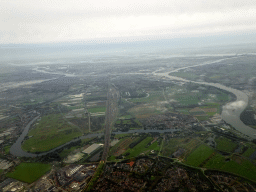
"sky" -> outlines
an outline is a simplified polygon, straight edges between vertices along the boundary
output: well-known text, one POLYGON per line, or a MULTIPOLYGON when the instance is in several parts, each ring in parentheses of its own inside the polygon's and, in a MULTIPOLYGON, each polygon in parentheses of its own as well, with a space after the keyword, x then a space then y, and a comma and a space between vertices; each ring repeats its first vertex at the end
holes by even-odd
POLYGON ((83 41, 91 42, 98 41, 128 41, 169 38, 167 39, 181 38, 214 36, 240 34, 244 35, 256 32, 256 0, 138 0, 70 0, 0 0, 0 44, 23 44, 83 41))

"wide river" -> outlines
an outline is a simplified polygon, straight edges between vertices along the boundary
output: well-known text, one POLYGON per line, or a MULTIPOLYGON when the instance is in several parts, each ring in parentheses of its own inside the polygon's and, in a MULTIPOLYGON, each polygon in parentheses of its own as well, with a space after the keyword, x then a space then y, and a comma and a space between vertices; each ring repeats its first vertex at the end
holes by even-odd
MULTIPOLYGON (((198 82, 194 81, 190 81, 179 77, 171 76, 170 73, 179 71, 179 70, 193 67, 197 67, 195 66, 188 66, 171 71, 163 73, 159 73, 160 69, 152 73, 152 74, 156 76, 169 78, 171 80, 181 81, 186 82, 190 82, 203 85, 215 87, 232 93, 236 96, 236 101, 228 103, 224 106, 221 115, 223 120, 234 127, 237 130, 253 139, 256 139, 256 130, 250 127, 245 125, 240 119, 241 114, 248 105, 248 96, 244 92, 216 83, 198 82)), ((85 135, 71 141, 51 150, 50 151, 38 154, 30 153, 22 150, 21 146, 22 142, 27 134, 31 125, 37 120, 38 116, 31 121, 25 128, 20 136, 10 149, 10 154, 17 156, 22 156, 31 157, 42 156, 52 152, 65 146, 72 142, 78 141, 80 139, 91 138, 97 136, 102 136, 104 133, 98 133, 85 135)), ((155 132, 164 133, 178 131, 172 129, 170 130, 131 130, 127 132, 112 132, 115 134, 136 133, 134 132, 143 133, 155 132)), ((198 65, 197 66, 208 65, 218 63, 226 59, 218 60, 198 65)))
POLYGON ((247 126, 240 120, 240 116, 241 114, 247 106, 249 100, 247 95, 243 92, 239 90, 235 89, 222 85, 218 83, 214 83, 202 82, 192 81, 178 77, 169 75, 172 73, 184 69, 191 68, 204 65, 208 65, 218 63, 224 60, 231 59, 237 57, 233 57, 231 58, 223 59, 194 66, 190 66, 176 69, 172 71, 161 73, 159 73, 160 70, 153 72, 153 75, 161 77, 165 77, 171 79, 169 80, 174 80, 178 81, 187 82, 209 86, 215 87, 229 92, 234 94, 236 97, 236 101, 227 103, 227 104, 223 106, 221 116, 223 120, 227 123, 231 125, 237 130, 253 139, 256 139, 256 129, 250 128, 252 127, 247 126))

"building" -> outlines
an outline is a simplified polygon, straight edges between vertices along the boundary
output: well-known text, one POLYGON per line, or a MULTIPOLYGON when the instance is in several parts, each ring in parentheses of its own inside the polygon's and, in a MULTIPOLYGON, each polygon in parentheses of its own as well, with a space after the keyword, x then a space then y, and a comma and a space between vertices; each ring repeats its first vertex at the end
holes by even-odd
POLYGON ((103 146, 103 144, 93 144, 81 152, 89 155, 91 154, 103 146))

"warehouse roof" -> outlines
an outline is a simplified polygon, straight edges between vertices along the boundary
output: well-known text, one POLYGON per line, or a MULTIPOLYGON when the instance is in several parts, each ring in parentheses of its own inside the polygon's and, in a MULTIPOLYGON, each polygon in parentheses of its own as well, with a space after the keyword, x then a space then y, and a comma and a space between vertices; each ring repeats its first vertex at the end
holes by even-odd
POLYGON ((87 148, 81 152, 89 154, 91 153, 97 149, 103 146, 103 144, 93 144, 87 148))

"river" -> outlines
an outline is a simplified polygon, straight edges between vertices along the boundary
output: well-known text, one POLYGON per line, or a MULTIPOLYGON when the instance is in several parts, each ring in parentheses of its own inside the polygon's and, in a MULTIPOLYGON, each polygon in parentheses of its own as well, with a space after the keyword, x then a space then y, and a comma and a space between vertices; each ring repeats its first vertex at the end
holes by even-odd
MULTIPOLYGON (((158 72, 158 70, 152 73, 152 74, 156 76, 169 78, 169 79, 178 81, 189 82, 193 83, 198 84, 215 87, 229 92, 234 94, 236 97, 236 101, 227 103, 227 104, 223 106, 221 116, 223 120, 227 123, 231 125, 237 130, 245 135, 246 135, 253 139, 256 139, 256 129, 250 128, 252 127, 247 126, 241 121, 240 116, 247 106, 249 100, 247 95, 243 92, 239 90, 235 89, 216 83, 200 82, 192 81, 178 77, 169 75, 172 73, 184 69, 191 68, 199 66, 201 66, 204 64, 200 64, 200 65, 184 67, 182 68, 176 69, 172 71, 161 73, 158 72)), ((225 59, 223 59, 208 63, 205 63, 205 65, 214 64, 224 60, 225 59)), ((235 58, 237 57, 231 57, 233 58, 228 58, 225 60, 235 58)))

